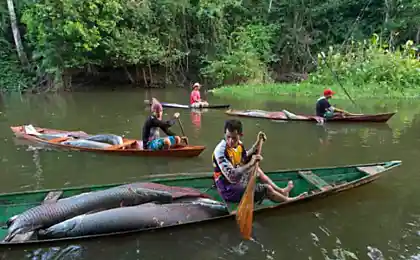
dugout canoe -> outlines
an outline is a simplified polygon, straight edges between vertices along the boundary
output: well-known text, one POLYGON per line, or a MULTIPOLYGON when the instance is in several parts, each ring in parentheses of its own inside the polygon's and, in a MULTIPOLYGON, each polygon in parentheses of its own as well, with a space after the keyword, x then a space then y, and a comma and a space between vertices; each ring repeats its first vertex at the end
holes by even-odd
POLYGON ((248 117, 255 118, 263 118, 273 120, 296 121, 314 121, 319 122, 323 121, 332 122, 385 122, 389 120, 396 112, 382 113, 376 114, 350 115, 343 117, 337 117, 329 119, 324 119, 320 117, 312 115, 303 115, 289 114, 282 111, 275 111, 253 110, 230 110, 225 111, 226 114, 232 116, 248 117))
MULTIPOLYGON (((171 108, 190 109, 225 109, 230 107, 230 104, 220 104, 212 105, 214 104, 209 104, 209 106, 201 107, 192 107, 189 105, 173 103, 161 102, 162 107, 171 108)), ((145 100, 146 103, 150 105, 151 105, 151 102, 149 100, 145 100)))
MULTIPOLYGON (((317 168, 293 169, 279 170, 266 173, 275 183, 281 187, 285 187, 290 179, 294 182, 294 187, 289 195, 295 196, 304 192, 308 192, 308 196, 291 202, 275 203, 265 199, 261 204, 256 203, 254 209, 255 213, 290 205, 308 200, 333 194, 372 182, 380 177, 385 172, 401 165, 402 161, 397 161, 380 162, 367 164, 363 164, 317 168)), ((39 205, 49 198, 55 197, 55 201, 59 198, 64 198, 87 192, 107 189, 113 187, 128 183, 119 183, 102 185, 43 190, 0 194, 0 222, 4 226, 8 219, 29 209, 39 205)), ((203 195, 224 203, 214 186, 214 182, 212 177, 212 173, 183 173, 179 174, 157 174, 141 177, 138 181, 157 183, 175 187, 185 187, 198 189, 203 195)), ((20 241, 11 242, 0 242, 1 248, 35 245, 46 243, 50 244, 62 241, 79 240, 84 240, 102 237, 115 236, 120 236, 150 231, 165 230, 172 228, 183 226, 209 222, 228 218, 232 219, 232 225, 236 225, 234 218, 235 213, 238 203, 228 203, 229 213, 224 216, 193 222, 179 224, 163 227, 105 234, 79 237, 69 237, 57 239, 20 241)), ((0 240, 3 241, 8 232, 6 228, 0 229, 0 240)))
MULTIPOLYGON (((36 135, 26 133, 24 124, 21 126, 10 126, 11 129, 17 138, 23 139, 35 144, 48 147, 74 151, 95 152, 119 155, 142 156, 165 157, 195 157, 200 155, 205 148, 205 146, 192 146, 190 145, 183 147, 155 151, 149 150, 132 148, 136 141, 141 144, 141 140, 122 138, 124 144, 120 145, 115 145, 105 148, 92 148, 69 145, 60 143, 61 142, 70 139, 67 137, 62 137, 49 140, 42 139, 36 135)), ((38 127, 34 127, 37 132, 43 134, 66 134, 67 132, 70 138, 82 139, 91 136, 91 135, 83 131, 71 131, 52 129, 38 127)))

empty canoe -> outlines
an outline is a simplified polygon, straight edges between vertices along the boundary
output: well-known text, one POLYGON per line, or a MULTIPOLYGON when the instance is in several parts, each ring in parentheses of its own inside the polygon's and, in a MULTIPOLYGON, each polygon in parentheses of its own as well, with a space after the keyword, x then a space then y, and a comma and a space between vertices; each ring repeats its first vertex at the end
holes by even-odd
POLYGON ((284 110, 282 111, 275 111, 253 110, 234 110, 229 109, 225 113, 232 116, 237 116, 257 118, 264 118, 272 120, 297 121, 314 121, 319 122, 324 121, 331 122, 329 121, 340 122, 385 122, 389 120, 395 113, 395 112, 375 114, 351 115, 347 115, 343 117, 336 117, 329 119, 324 119, 321 117, 310 115, 297 115, 284 110))
POLYGON ((205 148, 205 146, 189 146, 155 151, 136 148, 138 145, 142 145, 141 140, 121 138, 121 144, 111 144, 90 140, 88 139, 93 136, 82 131, 68 131, 36 127, 29 134, 25 129, 26 126, 22 125, 23 126, 11 126, 11 129, 17 138, 24 139, 36 144, 55 148, 68 149, 74 151, 80 151, 104 153, 121 155, 144 156, 173 157, 194 157, 200 155, 205 148))
MULTIPOLYGON (((401 165, 402 161, 389 161, 366 164, 313 168, 279 170, 265 173, 279 186, 284 188, 291 179, 294 183, 294 187, 290 193, 291 197, 308 191, 308 196, 288 202, 278 203, 267 200, 254 204, 254 211, 259 212, 266 210, 271 210, 295 203, 333 194, 359 186, 374 181, 387 171, 401 165)), ((8 233, 8 228, 0 229, 0 247, 9 248, 21 245, 47 243, 49 244, 65 240, 79 240, 90 239, 107 236, 118 236, 155 230, 163 230, 182 226, 209 222, 224 219, 233 219, 232 224, 235 225, 234 216, 238 203, 225 203, 214 186, 213 173, 185 173, 183 174, 166 174, 143 176, 138 181, 164 185, 175 191, 181 188, 191 188, 198 191, 201 197, 206 197, 224 203, 228 209, 225 215, 197 221, 178 223, 168 226, 134 230, 104 234, 75 237, 65 237, 50 239, 39 239, 34 236, 23 240, 3 242, 8 233)), ((45 190, 0 194, 0 221, 4 225, 13 217, 42 204, 49 198, 54 197, 55 201, 47 203, 56 203, 57 199, 66 198, 84 193, 103 190, 118 186, 126 183, 102 185, 45 190)))

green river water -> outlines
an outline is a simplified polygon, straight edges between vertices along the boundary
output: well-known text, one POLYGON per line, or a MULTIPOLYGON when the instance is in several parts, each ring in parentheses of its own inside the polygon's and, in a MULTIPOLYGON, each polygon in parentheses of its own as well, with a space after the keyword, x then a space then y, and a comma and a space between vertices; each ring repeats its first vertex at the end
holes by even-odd
MULTIPOLYGON (((364 112, 399 111, 388 123, 337 124, 327 124, 323 126, 305 122, 278 122, 246 118, 242 118, 245 134, 243 140, 247 147, 254 142, 258 131, 262 130, 267 134, 268 142, 264 143, 262 168, 266 170, 343 165, 402 159, 403 165, 387 173, 376 182, 329 197, 297 205, 254 217, 254 224, 258 242, 242 242, 234 221, 225 221, 169 231, 64 244, 57 246, 2 251, 0 255, 5 259, 191 259, 349 259, 353 256, 359 259, 420 259, 420 204, 419 199, 420 161, 420 102, 378 100, 363 103, 364 112)), ((83 130, 89 133, 109 132, 140 139, 142 124, 148 112, 142 101, 153 96, 164 102, 188 103, 188 91, 178 89, 166 90, 138 91, 66 93, 58 95, 32 95, 22 96, 15 94, 2 97, 0 101, 0 172, 1 176, 0 193, 60 187, 135 181, 137 176, 156 173, 199 172, 212 170, 211 153, 223 135, 223 123, 228 117, 223 110, 211 110, 195 113, 188 110, 164 109, 170 115, 178 111, 191 144, 206 145, 206 149, 199 157, 187 159, 177 158, 152 158, 113 156, 101 154, 37 150, 16 142, 10 129, 11 125, 31 124, 42 127, 71 130, 83 130)), ((233 108, 244 109, 288 110, 297 113, 312 113, 314 101, 266 101, 259 99, 245 101, 209 96, 210 103, 230 103, 233 108)), ((342 101, 337 103, 350 109, 350 102, 342 101)), ((174 125, 173 130, 180 134, 180 128, 174 125)))

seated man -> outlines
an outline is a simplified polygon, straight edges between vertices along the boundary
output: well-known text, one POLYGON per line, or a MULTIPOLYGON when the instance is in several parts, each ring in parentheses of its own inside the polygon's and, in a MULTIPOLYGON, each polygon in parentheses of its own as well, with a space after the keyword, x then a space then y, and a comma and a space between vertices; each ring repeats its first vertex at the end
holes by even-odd
POLYGON ((143 145, 143 149, 158 150, 167 149, 179 146, 183 146, 188 142, 187 137, 179 137, 168 128, 175 124, 175 119, 179 117, 179 113, 175 113, 173 119, 166 121, 162 121, 163 106, 153 97, 151 108, 152 115, 147 118, 144 124, 143 128, 142 139, 143 145), (164 138, 159 138, 159 128, 168 136, 164 138), (181 143, 183 140, 184 144, 181 143))
POLYGON ((201 84, 197 83, 196 82, 193 86, 193 90, 190 95, 190 106, 194 108, 196 108, 205 107, 209 105, 206 101, 202 100, 201 97, 200 92, 201 84))
MULTIPOLYGON (((261 155, 256 155, 258 143, 261 139, 265 139, 265 134, 260 132, 258 136, 258 140, 250 150, 246 151, 240 139, 242 135, 242 125, 241 121, 233 119, 225 122, 224 130, 225 136, 216 147, 213 154, 214 177, 217 189, 225 201, 230 202, 240 202, 249 180, 249 175, 253 172, 256 162, 262 159, 261 155)), ((257 170, 258 177, 262 183, 255 185, 254 201, 261 201, 266 197, 271 200, 277 202, 289 201, 297 199, 307 194, 305 192, 296 197, 291 198, 288 196, 290 191, 293 187, 293 183, 291 180, 284 189, 278 187, 259 167, 257 170)))
POLYGON ((332 98, 333 94, 336 94, 331 89, 328 89, 324 90, 323 96, 318 99, 316 103, 316 115, 320 117, 327 118, 332 118, 336 116, 351 115, 351 114, 341 109, 334 107, 329 103, 328 99, 332 98))

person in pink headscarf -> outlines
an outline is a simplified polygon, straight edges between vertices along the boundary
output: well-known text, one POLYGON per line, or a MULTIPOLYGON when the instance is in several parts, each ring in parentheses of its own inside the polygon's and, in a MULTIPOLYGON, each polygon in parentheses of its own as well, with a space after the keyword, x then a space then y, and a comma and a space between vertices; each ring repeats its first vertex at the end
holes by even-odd
POLYGON ((205 101, 201 99, 200 90, 201 86, 202 85, 197 82, 198 83, 194 83, 193 88, 192 86, 193 89, 190 95, 190 106, 194 108, 205 107, 209 106, 208 102, 205 101))
POLYGON ((168 149, 179 146, 185 146, 188 141, 187 137, 182 137, 178 136, 173 132, 169 128, 176 123, 176 119, 179 117, 179 113, 175 113, 172 119, 166 121, 162 120, 163 108, 159 101, 153 97, 151 108, 152 115, 148 116, 144 124, 142 133, 143 149, 157 150, 168 149), (168 136, 160 139, 159 133, 159 128, 168 136))

